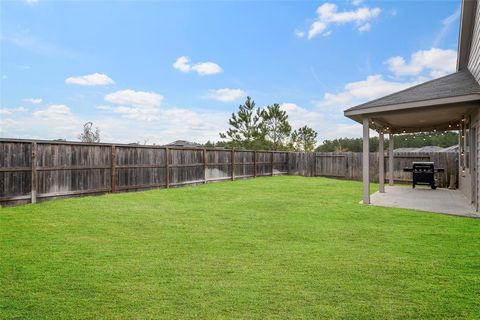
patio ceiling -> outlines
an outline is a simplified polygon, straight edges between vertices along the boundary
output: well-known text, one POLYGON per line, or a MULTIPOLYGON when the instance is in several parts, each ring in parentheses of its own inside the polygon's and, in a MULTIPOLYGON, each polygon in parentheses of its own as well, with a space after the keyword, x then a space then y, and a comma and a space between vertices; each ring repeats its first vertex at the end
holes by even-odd
MULTIPOLYGON (((465 115, 469 113, 471 109, 478 108, 478 103, 467 102, 461 103, 442 105, 436 105, 428 107, 406 109, 373 113, 369 113, 368 116, 371 119, 370 124, 370 128, 377 131, 381 131, 392 133, 409 133, 416 132, 439 131, 458 130, 460 121, 461 122, 465 115)), ((357 121, 361 119, 362 115, 357 121)), ((353 116, 354 119, 358 117, 353 116)))

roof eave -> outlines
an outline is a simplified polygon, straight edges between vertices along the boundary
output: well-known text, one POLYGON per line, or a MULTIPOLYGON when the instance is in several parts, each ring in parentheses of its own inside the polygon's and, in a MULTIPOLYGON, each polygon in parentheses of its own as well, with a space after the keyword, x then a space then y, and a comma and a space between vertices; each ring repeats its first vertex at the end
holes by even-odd
POLYGON ((460 26, 457 55, 457 71, 467 68, 473 32, 473 30, 477 1, 471 1, 463 0, 462 3, 460 26))
POLYGON ((405 111, 418 108, 458 103, 474 101, 480 100, 480 93, 472 94, 460 96, 454 96, 445 98, 437 99, 433 99, 411 102, 372 107, 361 109, 349 109, 344 111, 344 115, 358 122, 361 122, 361 118, 365 115, 372 114, 376 114, 386 112, 405 111))

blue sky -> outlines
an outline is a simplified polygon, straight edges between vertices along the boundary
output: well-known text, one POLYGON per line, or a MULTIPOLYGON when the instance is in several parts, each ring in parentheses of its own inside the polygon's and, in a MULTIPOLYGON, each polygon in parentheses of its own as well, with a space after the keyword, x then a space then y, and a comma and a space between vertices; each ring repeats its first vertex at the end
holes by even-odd
POLYGON ((357 124, 343 116, 343 110, 351 106, 454 71, 459 25, 460 1, 363 1, 359 0, 336 2, 308 1, 260 2, 248 1, 170 2, 142 1, 29 1, 1 1, 0 60, 0 136, 8 137, 76 140, 84 122, 93 121, 101 130, 103 141, 163 143, 183 139, 201 142, 219 139, 218 132, 226 130, 229 116, 249 94, 260 107, 279 102, 289 114, 294 127, 308 125, 319 131, 319 141, 330 138, 360 136, 361 130, 357 124))

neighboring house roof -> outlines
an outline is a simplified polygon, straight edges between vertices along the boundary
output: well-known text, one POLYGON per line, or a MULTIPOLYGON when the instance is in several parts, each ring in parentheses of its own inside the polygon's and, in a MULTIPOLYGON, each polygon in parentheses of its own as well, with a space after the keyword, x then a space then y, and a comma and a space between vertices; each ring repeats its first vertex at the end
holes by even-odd
POLYGON ((446 148, 444 148, 437 146, 427 146, 415 148, 416 147, 406 148, 400 148, 394 149, 394 152, 400 153, 401 152, 405 153, 406 152, 416 153, 417 152, 454 152, 458 151, 458 145, 454 145, 446 148))
POLYGON ((175 141, 170 143, 165 146, 182 147, 201 147, 201 145, 197 143, 184 140, 177 140, 175 141))
POLYGON ((406 148, 398 148, 394 149, 395 154, 396 153, 405 152, 418 152, 417 150, 420 148, 412 147, 408 147, 410 148, 404 147, 406 148))
POLYGON ((459 148, 459 147, 458 143, 457 145, 452 145, 454 146, 447 147, 441 150, 441 152, 458 152, 459 148))
POLYGON ((442 147, 434 146, 423 146, 425 147, 421 147, 415 148, 416 147, 408 148, 398 148, 393 151, 396 152, 439 152, 444 149, 442 147))
POLYGON ((464 96, 475 95, 471 100, 476 100, 480 98, 480 86, 472 75, 468 70, 464 70, 433 80, 432 80, 386 96, 357 106, 348 109, 344 112, 347 113, 353 111, 366 109, 374 107, 378 107, 408 103, 419 102, 429 100, 464 96))

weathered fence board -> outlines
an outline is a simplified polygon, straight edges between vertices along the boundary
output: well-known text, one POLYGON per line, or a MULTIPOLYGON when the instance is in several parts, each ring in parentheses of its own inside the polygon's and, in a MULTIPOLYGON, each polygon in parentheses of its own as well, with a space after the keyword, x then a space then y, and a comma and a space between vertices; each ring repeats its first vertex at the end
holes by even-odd
POLYGON ((0 139, 0 203, 20 200, 24 202, 53 197, 69 196, 82 194, 111 192, 163 187, 174 187, 183 185, 252 177, 263 175, 281 174, 288 173, 287 152, 281 152, 189 148, 172 148, 157 146, 123 145, 119 144, 96 144, 56 141, 0 139))
MULTIPOLYGON (((184 185, 245 178, 283 174, 310 176, 322 176, 361 180, 362 176, 362 153, 315 153, 272 151, 260 151, 190 148, 171 148, 159 146, 150 146, 111 144, 94 144, 70 142, 30 140, 0 139, 0 204, 5 203, 26 202, 57 197, 164 187, 175 187, 184 185)), ((457 174, 457 153, 395 153, 394 180, 405 182, 411 179, 410 173, 403 173, 403 168, 411 165, 411 161, 434 161, 437 166, 445 168, 445 173, 439 176, 439 186, 448 186, 451 176, 457 174)), ((371 181, 378 181, 378 153, 370 153, 371 169, 371 181)), ((388 172, 388 160, 384 169, 388 172)))

